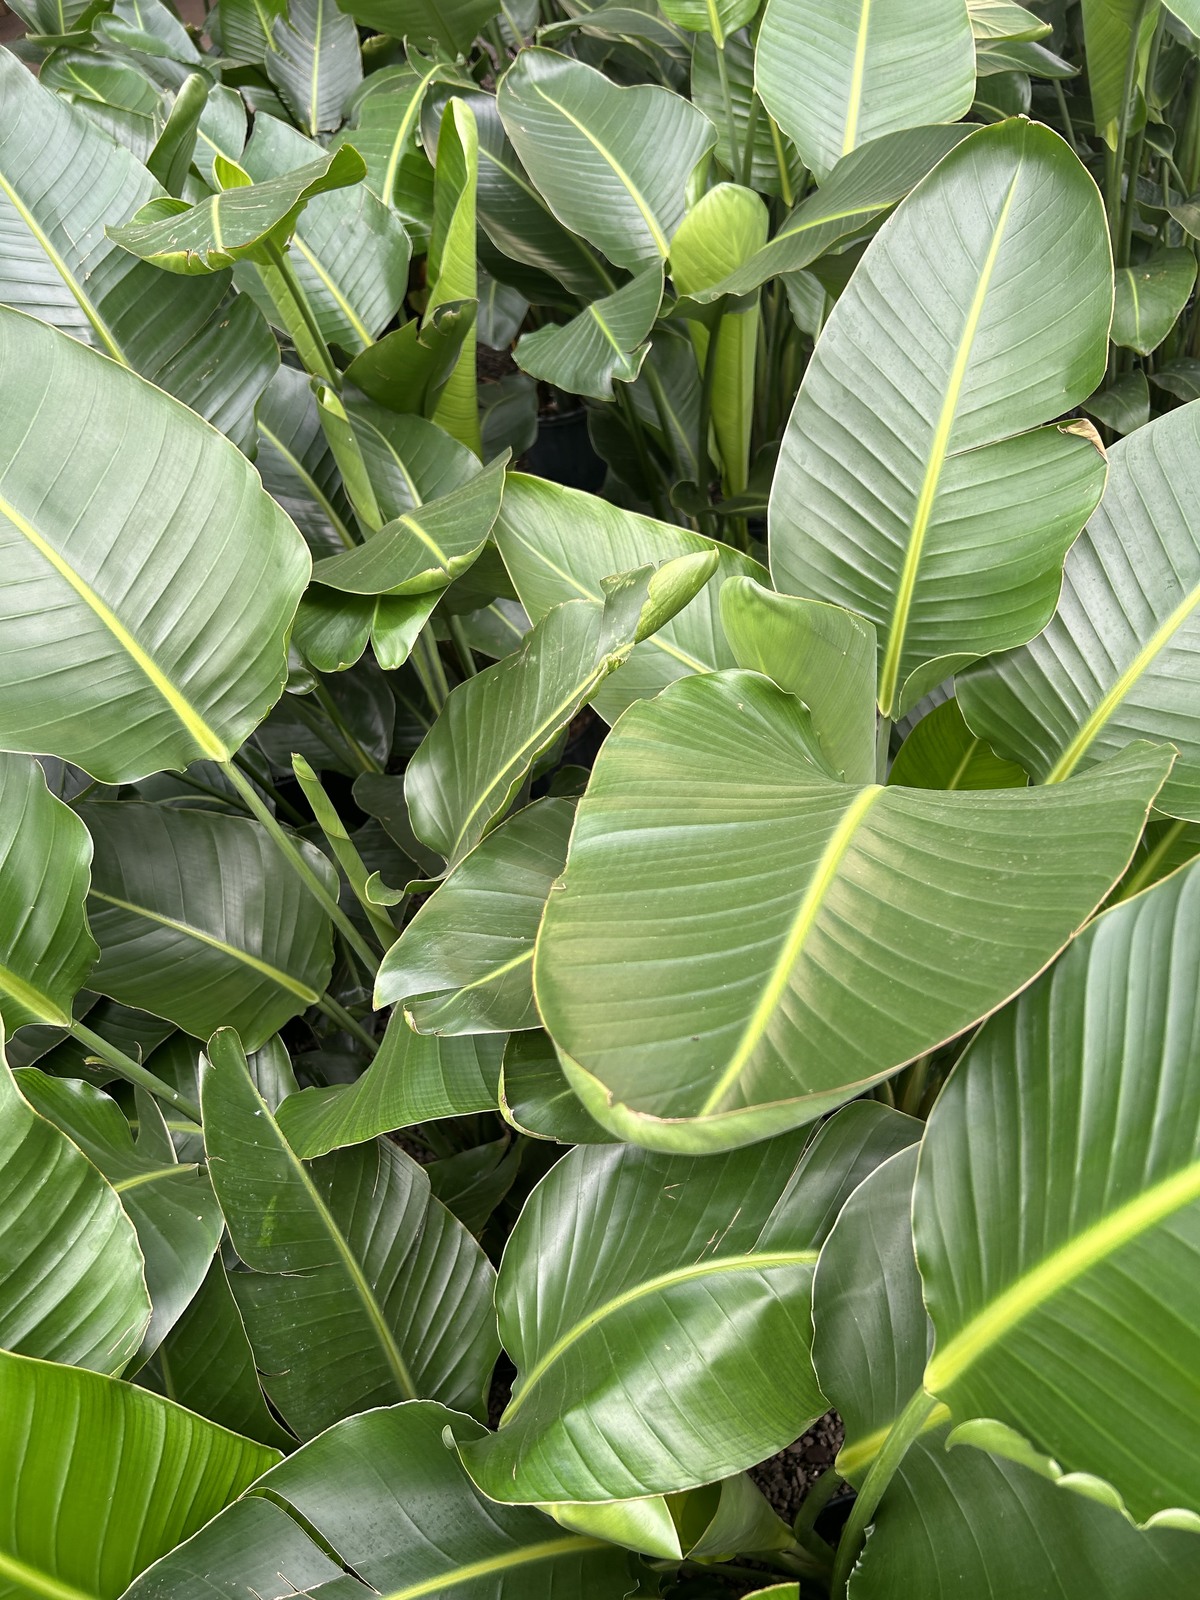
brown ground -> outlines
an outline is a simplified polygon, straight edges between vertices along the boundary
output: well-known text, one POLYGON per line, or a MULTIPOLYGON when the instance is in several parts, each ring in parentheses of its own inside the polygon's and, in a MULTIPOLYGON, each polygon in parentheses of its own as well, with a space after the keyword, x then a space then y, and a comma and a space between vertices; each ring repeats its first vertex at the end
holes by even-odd
POLYGON ((779 1515, 788 1523, 792 1523, 807 1491, 826 1468, 832 1465, 844 1435, 842 1423, 836 1412, 830 1411, 799 1439, 775 1456, 752 1469, 750 1475, 779 1515))

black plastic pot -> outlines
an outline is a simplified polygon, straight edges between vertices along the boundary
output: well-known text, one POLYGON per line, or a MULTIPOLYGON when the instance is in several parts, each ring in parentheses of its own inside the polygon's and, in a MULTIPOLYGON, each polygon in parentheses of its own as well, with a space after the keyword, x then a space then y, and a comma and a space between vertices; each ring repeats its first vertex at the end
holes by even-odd
POLYGON ((596 493, 602 488, 606 473, 605 464, 593 447, 588 430, 587 410, 582 408, 539 419, 538 433, 533 444, 524 457, 523 465, 532 473, 565 486, 596 493))

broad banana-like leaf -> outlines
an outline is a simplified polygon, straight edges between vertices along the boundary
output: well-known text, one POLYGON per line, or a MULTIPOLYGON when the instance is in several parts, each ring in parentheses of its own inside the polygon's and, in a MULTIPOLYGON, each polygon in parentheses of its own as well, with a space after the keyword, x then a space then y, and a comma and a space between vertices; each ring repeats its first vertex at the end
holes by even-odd
POLYGON ((331 0, 290 0, 285 11, 274 19, 272 26, 273 49, 265 59, 266 74, 302 130, 314 138, 341 125, 347 101, 363 80, 362 60, 355 23, 331 0))
POLYGON ((249 434, 253 404, 279 363, 278 347, 264 319, 250 301, 231 292, 227 276, 188 284, 163 274, 119 248, 104 233, 105 224, 119 224, 163 191, 129 151, 112 141, 83 112, 40 84, 25 64, 0 47, 0 303, 28 312, 93 346, 161 386, 239 441, 249 434))
POLYGON ((876 776, 875 633, 870 624, 842 608, 773 593, 748 577, 727 579, 720 592, 721 621, 738 666, 761 673, 801 700, 807 708, 828 769, 848 782, 871 783, 876 776))
POLYGON ((49 794, 41 766, 31 757, 0 755, 0 1024, 10 1033, 30 1023, 70 1026, 73 1002, 96 959, 97 948, 88 931, 83 906, 88 887, 91 846, 85 827, 68 807, 49 794))
MULTIPOLYGON (((321 997, 332 967, 331 929, 326 915, 284 861, 264 827, 248 819, 198 810, 127 802, 88 804, 83 813, 96 848, 88 910, 101 957, 88 983, 114 999, 164 1017, 201 1039, 223 1024, 240 1028, 253 1050, 266 1042, 284 1023, 321 997)), ((297 841, 310 867, 336 899, 338 878, 324 856, 313 846, 297 841)))
POLYGON ((234 1247, 249 1269, 230 1279, 267 1393, 291 1429, 309 1438, 342 1417, 402 1398, 442 1398, 484 1415, 486 1390, 498 1350, 492 1299, 494 1272, 477 1243, 432 1195, 424 1169, 388 1140, 338 1152, 307 1168, 291 1149, 250 1077, 240 1045, 230 1029, 212 1039, 200 1090, 211 1173, 234 1247))
POLYGON ((618 86, 589 66, 540 47, 523 50, 501 80, 497 105, 506 130, 527 173, 558 219, 600 249, 610 261, 632 270, 669 255, 669 241, 684 214, 686 185, 697 163, 714 144, 717 131, 705 116, 680 96, 655 85, 618 86))
POLYGON ((359 25, 422 45, 427 43, 439 45, 453 57, 466 52, 485 24, 501 10, 498 0, 349 0, 345 8, 359 25))
POLYGON ((455 72, 443 62, 410 56, 412 66, 384 69, 372 74, 354 101, 354 124, 337 135, 337 141, 347 140, 359 151, 367 165, 366 187, 407 222, 416 223, 414 237, 423 243, 427 240, 432 202, 432 173, 429 156, 420 147, 417 137, 424 100, 431 84, 441 81, 458 82, 455 72), (412 215, 413 189, 419 187, 422 203, 420 221, 412 215))
MULTIPOLYGON (((361 181, 308 198, 297 218, 289 252, 290 264, 307 297, 326 341, 352 354, 367 348, 398 312, 406 292, 411 249, 407 234, 398 217, 361 181)), ((260 190, 264 183, 278 181, 319 159, 330 160, 322 148, 276 118, 260 114, 255 119, 254 133, 239 162, 260 190)))
POLYGON ((297 1451, 186 1545, 144 1575, 127 1600, 206 1600, 213 1591, 207 1575, 229 1575, 232 1594, 245 1587, 250 1575, 262 1574, 264 1597, 291 1597, 299 1582, 315 1583, 325 1575, 310 1534, 335 1556, 341 1576, 310 1591, 342 1600, 435 1600, 484 1595, 490 1600, 621 1600, 637 1587, 630 1556, 597 1536, 570 1533, 533 1508, 497 1507, 477 1492, 458 1460, 451 1442, 473 1440, 485 1431, 476 1421, 423 1400, 381 1409, 343 1421, 297 1451))
MULTIPOLYGON (((476 258, 476 199, 478 168, 478 136, 472 111, 466 101, 452 98, 444 112, 438 141, 434 191, 434 212, 427 261, 429 292, 423 322, 434 319, 441 308, 476 300, 478 289, 476 258)), ((433 411, 434 421, 480 456, 482 449, 476 390, 476 342, 472 337, 465 338, 433 411)))
POLYGON ((978 131, 951 152, 881 228, 825 325, 786 430, 770 502, 771 565, 777 588, 855 609, 875 624, 879 634, 879 707, 885 716, 899 716, 937 683, 975 657, 1025 642, 1049 622, 1060 585, 1062 559, 1103 492, 1104 454, 1086 424, 1039 427, 1088 395, 1103 375, 1112 298, 1109 244, 1099 193, 1076 157, 1055 133, 1025 121, 1011 121, 978 131), (1027 292, 1031 273, 1038 277, 1039 294, 1027 292))
POLYGON ((480 472, 478 459, 467 446, 421 416, 401 415, 374 401, 349 398, 335 406, 327 393, 321 408, 321 419, 361 521, 369 528, 378 528, 399 516, 462 487, 480 472))
POLYGON ((768 0, 757 40, 756 85, 767 108, 819 180, 827 176, 840 158, 866 141, 900 129, 960 120, 969 110, 975 97, 975 50, 970 20, 964 0, 768 0))
POLYGON ((483 1036, 448 1038, 416 1034, 399 1011, 392 1014, 378 1053, 369 1068, 354 1084, 309 1088, 287 1098, 278 1108, 277 1122, 293 1150, 305 1160, 423 1122, 497 1109, 502 1041, 483 1036))
POLYGON ((364 544, 318 561, 314 569, 314 581, 345 593, 367 596, 416 596, 442 590, 470 566, 483 549, 500 510, 508 452, 444 496, 433 498, 389 521, 364 544))
POLYGON ((117 1600, 133 1577, 207 1522, 280 1457, 278 1452, 226 1431, 147 1391, 93 1372, 0 1353, 0 1578, 6 1598, 51 1597, 61 1600, 117 1600))
MULTIPOLYGON (((113 1374, 119 1373, 136 1353, 151 1315, 137 1235, 112 1187, 75 1143, 35 1109, 20 1089, 4 1057, 3 1031, 0 1027, 0 1254, 5 1266, 0 1288, 0 1349, 113 1374)), ((0 1541, 0 1578, 3 1574, 3 1545, 0 1541)))
MULTIPOLYGON (((1090 91, 1095 129, 1113 151, 1118 146, 1118 126, 1126 116, 1131 57, 1134 69, 1133 90, 1137 93, 1137 84, 1144 83, 1150 47, 1157 20, 1159 7, 1136 0, 1081 0, 1081 12, 1090 91)), ((1179 6, 1188 7, 1188 0, 1178 0, 1179 6)))
POLYGON ((613 381, 631 382, 637 377, 650 346, 645 342, 659 313, 663 292, 663 270, 661 262, 647 266, 618 290, 588 304, 582 312, 564 325, 548 324, 522 337, 514 354, 519 366, 532 376, 570 392, 601 400, 614 399, 613 381))
POLYGON ((202 73, 194 72, 184 82, 175 98, 170 114, 145 165, 171 196, 181 195, 189 175, 201 119, 207 99, 209 87, 207 79, 202 73))
POLYGON ((477 307, 473 299, 442 302, 422 324, 413 318, 358 355, 347 369, 346 379, 366 396, 392 412, 432 416, 468 337, 475 333, 477 307))
MULTIPOLYGON (((907 1451, 875 1514, 872 1531, 849 1587, 850 1600, 1006 1600, 1033 1594, 1059 1600, 1092 1600, 1098 1593, 1116 1600, 1140 1600, 1151 1594, 1183 1600, 1195 1584, 1196 1537, 1180 1531, 1137 1532, 1116 1510, 1064 1491, 1023 1466, 966 1446, 948 1448, 945 1414, 940 1412, 907 1451)), ((844 1417, 847 1440, 837 1464, 858 1483, 895 1419, 920 1387, 929 1332, 913 1250, 910 1209, 917 1150, 912 1147, 879 1166, 846 1202, 822 1251, 814 1284, 814 1358, 823 1388, 844 1417)))
POLYGON ((284 637, 311 566, 301 538, 234 446, 164 393, 42 322, 0 309, 0 497, 0 546, 9 596, 0 617, 0 747, 52 752, 112 784, 203 758, 226 762, 281 693, 286 669, 284 637))
POLYGON ((661 7, 664 14, 678 26, 688 31, 709 33, 719 46, 724 44, 726 37, 752 21, 758 9, 757 0, 665 0, 661 7))
POLYGON ((955 698, 951 698, 929 711, 906 738, 891 767, 887 782, 911 788, 946 790, 978 790, 1025 786, 1029 780, 1023 768, 996 755, 988 743, 972 733, 955 698))
POLYGON ((966 0, 973 33, 975 40, 1006 40, 1017 41, 1042 39, 1052 31, 1052 24, 1011 0, 966 0))
POLYGON ((295 1443, 267 1408, 245 1330, 229 1285, 226 1267, 218 1253, 198 1293, 147 1364, 138 1373, 137 1382, 221 1426, 272 1447, 289 1448, 295 1443))
POLYGON ((216 188, 215 161, 218 155, 229 161, 237 164, 244 150, 247 134, 247 107, 238 91, 226 85, 216 85, 210 89, 200 121, 192 164, 210 188, 216 188))
POLYGON ((606 682, 594 698, 595 709, 610 723, 636 699, 652 697, 669 683, 688 673, 717 670, 738 664, 721 624, 718 598, 723 582, 733 576, 767 580, 765 570, 750 558, 682 528, 624 510, 586 493, 514 472, 509 475, 494 538, 525 610, 536 623, 555 606, 576 598, 602 602, 602 578, 639 565, 714 550, 719 564, 712 578, 691 603, 635 648, 619 675, 606 682))
POLYGON ((241 260, 270 264, 273 252, 282 248, 291 237, 300 214, 309 199, 359 182, 366 172, 361 158, 347 145, 289 172, 257 183, 239 182, 193 205, 170 197, 152 200, 127 223, 108 230, 110 237, 125 249, 164 270, 189 275, 219 271, 241 260))
POLYGON ((1056 782, 1142 737, 1170 740, 1180 753, 1157 804, 1171 816, 1200 821, 1200 505, 1200 405, 1193 403, 1159 418, 1112 448, 1106 496, 1068 556, 1058 609, 1044 633, 1024 647, 981 663, 963 676, 957 688, 970 728, 1043 782, 1056 782))
POLYGON ((1157 820, 1152 819, 1145 830, 1141 843, 1127 873, 1114 893, 1114 899, 1128 898, 1159 881, 1200 854, 1200 824, 1165 819, 1157 820))
POLYGON ((1200 1104, 1195 1065, 1200 1018, 1194 974, 1200 955, 1200 870, 1194 864, 1097 918, 1045 977, 981 1030, 943 1092, 931 1118, 913 1206, 917 1255, 937 1342, 923 1381, 959 1422, 982 1416, 1018 1430, 1073 1480, 1102 1481, 1136 1519, 1200 1528, 1200 1466, 1195 1447, 1192 1377, 1200 1354, 1200 1276, 1193 1269, 1200 1246, 1200 1104))
POLYGON ((1196 281, 1196 257, 1190 249, 1179 247, 1159 251, 1135 266, 1118 269, 1115 280, 1115 298, 1111 341, 1146 356, 1160 345, 1182 313, 1196 281))
POLYGON ((641 640, 647 638, 688 603, 718 568, 716 552, 707 549, 604 580, 604 603, 581 599, 552 608, 532 629, 522 649, 453 689, 434 725, 406 768, 405 789, 414 833, 452 867, 477 845, 507 808, 533 762, 641 640))
POLYGON ((575 808, 572 800, 549 798, 535 802, 503 823, 476 846, 418 912, 386 954, 375 983, 376 1007, 397 1002, 417 1030, 437 1035, 507 1032, 540 1026, 531 988, 534 944, 546 899, 564 864, 575 808))
POLYGON ((714 153, 721 165, 739 181, 745 179, 758 194, 780 195, 786 205, 792 205, 805 177, 804 166, 792 141, 783 134, 757 96, 754 78, 754 45, 747 32, 729 35, 720 51, 710 34, 696 39, 692 54, 691 99, 714 123, 717 135, 714 153), (749 175, 745 169, 747 139, 751 145, 749 175), (730 123, 737 143, 731 142, 730 123))
POLYGON ((920 1125, 875 1103, 848 1107, 810 1142, 794 1133, 747 1151, 706 1158, 659 1155, 624 1145, 578 1147, 554 1166, 529 1199, 507 1245, 497 1289, 502 1338, 519 1371, 498 1431, 460 1448, 478 1487, 498 1502, 605 1501, 681 1490, 738 1472, 789 1443, 826 1409, 809 1364, 811 1285, 818 1250, 843 1200, 878 1162, 914 1140, 920 1125))
POLYGON ((745 1473, 677 1494, 603 1503, 542 1505, 542 1509, 562 1526, 583 1534, 594 1534, 626 1548, 669 1561, 689 1560, 694 1561, 726 1560, 741 1552, 766 1552, 786 1548, 792 1541, 791 1531, 772 1510, 761 1491, 745 1473))
POLYGON ((137 1354, 139 1365, 155 1350, 198 1292, 222 1237, 223 1220, 205 1170, 192 1163, 180 1164, 171 1136, 153 1099, 141 1093, 138 1098, 138 1133, 135 1141, 127 1119, 114 1100, 87 1082, 49 1076, 33 1068, 21 1072, 16 1080, 24 1098, 77 1145, 112 1186, 134 1227, 145 1264, 145 1281, 153 1311, 137 1354))
POLYGON ((281 365, 259 401, 256 416, 259 445, 255 463, 266 489, 298 526, 316 557, 353 547, 352 512, 331 450, 325 437, 307 375, 293 368, 281 365))
POLYGON ((550 1038, 541 1030, 513 1033, 505 1048, 499 1088, 500 1110, 508 1124, 532 1137, 569 1145, 615 1142, 615 1136, 591 1117, 567 1081, 550 1038))
POLYGON ((627 713, 603 745, 578 812, 562 886, 549 897, 535 954, 534 985, 539 1012, 560 1051, 569 1080, 593 1116, 625 1138, 657 1148, 707 1150, 743 1144, 817 1117, 990 1013, 1052 960, 1103 898, 1129 861, 1172 754, 1140 744, 1084 780, 1053 788, 951 794, 836 783, 825 769, 810 718, 799 700, 753 673, 739 671, 685 679, 627 713))
POLYGON ((286 0, 217 0, 209 13, 207 31, 220 48, 221 54, 236 63, 263 66, 269 55, 276 49, 272 32, 275 18, 287 12, 286 0))

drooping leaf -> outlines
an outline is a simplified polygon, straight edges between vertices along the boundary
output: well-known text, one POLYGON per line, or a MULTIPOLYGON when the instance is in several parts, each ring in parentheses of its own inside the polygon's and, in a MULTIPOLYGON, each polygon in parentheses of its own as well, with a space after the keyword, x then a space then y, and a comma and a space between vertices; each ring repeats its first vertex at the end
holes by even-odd
POLYGON ((255 400, 279 364, 278 348, 265 322, 251 302, 231 293, 227 276, 189 284, 156 271, 109 240, 104 225, 124 222, 141 206, 164 193, 132 154, 100 131, 84 113, 38 83, 25 64, 0 47, 0 304, 24 310, 101 350, 167 390, 238 441, 248 437, 255 400))
POLYGON ((209 85, 203 74, 197 72, 190 75, 184 82, 176 96, 166 123, 146 164, 151 174, 172 196, 182 195, 191 165, 200 122, 207 99, 209 85))
POLYGON ((614 293, 591 302, 566 325, 548 324, 522 337, 514 354, 519 366, 536 378, 564 390, 600 400, 613 399, 613 381, 630 382, 636 378, 649 347, 646 340, 658 315, 663 295, 663 266, 650 264, 614 293))
POLYGON ((956 699, 951 698, 929 711, 906 738, 892 765, 888 782, 908 787, 944 790, 977 790, 1023 786, 1029 781, 1023 768, 996 755, 989 745, 969 730, 956 699))
POLYGON ((628 712, 603 746, 578 812, 562 888, 549 899, 535 954, 534 983, 539 1012, 588 1111, 622 1136, 656 1148, 727 1149, 811 1119, 987 1015, 1053 958, 1125 869, 1171 754, 1139 745, 1086 780, 1053 788, 954 794, 836 783, 824 768, 810 718, 799 701, 753 673, 731 672, 683 680, 628 712))
POLYGON ((322 429, 311 388, 304 373, 281 365, 259 401, 256 416, 259 445, 255 463, 265 488, 299 527, 315 556, 328 554, 353 546, 352 513, 331 451, 322 429))
POLYGON ((1115 152, 1118 140, 1118 126, 1125 115, 1129 68, 1132 56, 1135 96, 1138 83, 1144 82, 1150 47, 1159 7, 1140 0, 1080 0, 1085 52, 1088 66, 1088 82, 1096 131, 1115 152))
MULTIPOLYGON (((429 289, 424 321, 435 317, 440 308, 475 301, 478 293, 476 262, 476 199, 478 164, 478 135, 470 105, 455 97, 445 108, 438 141, 434 188, 434 210, 427 261, 429 289)), ((482 453, 476 391, 476 348, 474 338, 465 338, 434 406, 433 419, 451 435, 478 454, 482 453)))
POLYGON ((592 1118, 566 1080, 552 1042, 542 1030, 513 1033, 506 1045, 499 1088, 500 1108, 504 1117, 515 1129, 532 1137, 567 1144, 614 1143, 616 1137, 592 1118))
MULTIPOLYGON (((137 1351, 151 1312, 136 1233, 112 1187, 75 1144, 30 1104, 6 1063, 0 1027, 0 1258, 5 1265, 0 1287, 0 1349, 111 1374, 119 1373, 137 1351)), ((0 1391, 4 1386, 6 1356, 0 1356, 0 1391)), ((7 1437, 12 1420, 6 1413, 0 1441, 7 1437)), ((3 1560, 3 1539, 0 1535, 0 1564, 3 1560)))
MULTIPOLYGON (((89 804, 83 812, 96 848, 88 910, 101 955, 89 983, 115 999, 165 1017, 200 1039, 224 1024, 241 1030, 251 1049, 259 1048, 288 1020, 321 997, 332 966, 331 929, 325 913, 286 864, 264 827, 246 818, 128 802, 89 804)), ((338 881, 326 858, 312 846, 297 842, 312 870, 335 898, 338 881)))
POLYGON ((302 130, 313 137, 340 126, 348 99, 362 81, 363 71, 357 31, 352 19, 331 0, 289 0, 286 9, 272 21, 273 50, 265 58, 266 73, 302 130))
POLYGON ((574 813, 573 801, 549 798, 524 809, 494 830, 462 860, 432 897, 426 901, 385 956, 376 980, 375 1005, 400 1003, 415 1029, 436 1035, 514 1031, 539 1026, 532 991, 532 959, 537 930, 552 883, 562 870, 574 813))
POLYGON ((337 1592, 327 1587, 347 1581, 341 1564, 331 1559, 283 1509, 264 1497, 250 1495, 229 1505, 217 1520, 156 1562, 129 1589, 121 1600, 209 1600, 214 1593, 246 1594, 254 1600, 292 1600, 301 1593, 337 1592))
POLYGON ((681 612, 635 648, 620 674, 602 686, 593 703, 609 723, 638 698, 649 698, 680 676, 737 665, 721 624, 718 597, 723 581, 735 576, 766 581, 766 572, 750 558, 684 529, 618 508, 596 497, 531 476, 510 473, 494 537, 524 608, 536 623, 553 607, 574 598, 602 601, 602 579, 645 562, 658 562, 688 554, 716 551, 718 566, 711 580, 681 612))
POLYGON ((1052 615, 1063 557, 1102 492, 1105 468, 1096 440, 1078 426, 1039 426, 1088 394, 1104 371, 1111 285, 1108 237, 1099 195, 1079 161, 1055 134, 1028 122, 1008 122, 976 132, 947 156, 881 229, 828 319, 789 420, 771 496, 771 561, 777 588, 855 609, 875 624, 880 638, 879 705, 884 715, 897 716, 962 663, 1033 637, 1052 615), (1025 285, 1035 270, 1043 291, 1031 300, 1025 285))
POLYGON ((966 0, 973 34, 976 40, 1019 40, 1043 38, 1052 31, 1052 24, 1011 0, 966 0))
POLYGON ((975 52, 970 19, 962 0, 892 0, 878 5, 869 0, 768 0, 758 37, 755 78, 764 103, 819 180, 827 176, 839 159, 866 141, 900 129, 960 120, 971 107, 975 90, 975 52))
POLYGON ((338 1152, 307 1168, 291 1149, 250 1077, 236 1035, 225 1029, 211 1040, 200 1091, 211 1174, 235 1248, 250 1270, 232 1275, 231 1283, 267 1393, 285 1420, 302 1437, 311 1437, 342 1417, 402 1398, 444 1398, 483 1414, 485 1391, 498 1349, 492 1305, 493 1270, 475 1241, 431 1195, 425 1171, 394 1144, 382 1140, 338 1152))
POLYGON ((349 0, 346 8, 359 24, 418 45, 438 44, 452 56, 466 52, 476 36, 500 8, 497 0, 349 0))
POLYGON ((1138 369, 1123 375, 1092 394, 1081 404, 1085 413, 1109 429, 1119 438, 1127 435, 1146 425, 1150 419, 1150 393, 1146 373, 1138 369))
POLYGON ((592 68, 543 48, 524 49, 502 79, 497 104, 506 130, 527 173, 561 223, 598 247, 612 262, 632 270, 669 254, 669 241, 684 213, 686 185, 696 164, 715 142, 715 129, 705 116, 682 98, 653 84, 620 87, 592 68))
POLYGON ((207 1522, 279 1458, 279 1453, 226 1431, 145 1390, 88 1371, 0 1353, 0 1564, 6 1597, 47 1596, 75 1600, 117 1600, 133 1577, 207 1522))
POLYGON ((1157 252, 1145 261, 1116 271, 1115 298, 1111 341, 1146 356, 1161 344, 1183 311, 1196 281, 1196 258, 1191 250, 1180 247, 1157 252))
POLYGON ((704 1158, 659 1155, 619 1145, 580 1147, 564 1157, 534 1191, 510 1237, 497 1290, 503 1342, 519 1372, 498 1432, 461 1447, 468 1470, 484 1492, 501 1502, 609 1500, 679 1490, 739 1471, 789 1443, 826 1407, 808 1363, 811 1282, 818 1250, 845 1195, 881 1160, 914 1139, 918 1125, 879 1106, 863 1104, 841 1114, 810 1143, 795 1133, 747 1151, 704 1158))
POLYGON ((923 1381, 959 1422, 982 1416, 1016 1429, 1069 1474, 1085 1474, 1111 1484, 1134 1518, 1200 1527, 1200 1480, 1192 1426, 1197 1327, 1195 1256, 1200 1248, 1200 1096, 1194 1070, 1200 1027, 1194 971, 1200 951, 1200 871, 1193 865, 1108 912, 1087 928, 1048 974, 989 1023, 972 1044, 935 1106, 919 1172, 913 1212, 918 1259, 937 1342, 923 1381))
POLYGON ((209 14, 209 33, 220 45, 222 53, 232 61, 262 66, 276 47, 273 35, 274 19, 285 14, 287 9, 286 0, 216 0, 209 14))
POLYGON ((1170 740, 1180 755, 1156 805, 1170 815, 1200 821, 1200 708, 1195 687, 1200 680, 1200 514, 1191 485, 1200 482, 1200 406, 1193 404, 1167 414, 1112 448, 1106 496, 1066 559, 1061 599, 1048 628, 1027 646, 979 664, 958 681, 959 700, 970 727, 1003 755, 1016 759, 1037 781, 1056 782, 1142 737, 1170 740))

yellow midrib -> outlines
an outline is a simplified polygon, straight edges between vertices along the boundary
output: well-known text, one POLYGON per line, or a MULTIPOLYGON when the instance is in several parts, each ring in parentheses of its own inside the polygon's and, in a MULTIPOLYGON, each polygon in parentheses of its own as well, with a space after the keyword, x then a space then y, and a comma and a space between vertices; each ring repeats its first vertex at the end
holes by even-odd
POLYGON ((787 989, 790 978, 844 858, 862 821, 884 790, 878 784, 865 786, 856 796, 834 829, 814 870, 775 964, 733 1055, 697 1114, 701 1117, 712 1115, 736 1081, 761 1041, 787 989))
POLYGON ((1011 179, 964 325, 948 381, 939 418, 930 445, 925 472, 915 508, 880 674, 878 703, 883 716, 895 715, 901 658, 922 555, 973 346, 1017 190, 1020 167, 1011 179))
POLYGON ((4 965, 0 965, 0 991, 5 991, 12 999, 48 1024, 59 1026, 70 1026, 71 1018, 53 1003, 50 998, 4 965))
POLYGON ((1095 1266, 1180 1209, 1200 1199, 1200 1159, 1168 1176, 1092 1225, 1036 1265, 996 1297, 935 1352, 927 1367, 925 1388, 936 1393, 951 1387, 977 1360, 1021 1322, 1095 1266))
POLYGON ((848 92, 846 117, 842 147, 842 156, 855 149, 862 104, 868 39, 872 0, 861 0, 861 9, 850 85, 848 92))
POLYGON ((421 77, 413 92, 413 97, 397 129, 385 170, 382 198, 389 208, 393 206, 396 177, 404 146, 414 125, 428 87, 440 69, 435 68, 421 77))
POLYGON ((659 1274, 643 1281, 600 1305, 568 1329, 532 1367, 511 1400, 500 1421, 501 1430, 508 1424, 548 1369, 573 1345, 605 1319, 639 1300, 676 1285, 728 1272, 767 1270, 816 1264, 818 1254, 816 1250, 779 1252, 762 1252, 722 1257, 717 1256, 659 1274))
POLYGON ((377 1600, 421 1600, 442 1595, 451 1584, 458 1586, 482 1577, 576 1552, 613 1548, 602 1540, 576 1535, 569 1535, 487 1558, 445 1571, 433 1577, 402 1588, 379 1593, 377 1600))
POLYGON ((25 1592, 41 1597, 45 1600, 98 1600, 98 1594, 89 1594, 57 1579, 51 1575, 31 1566, 13 1555, 0 1550, 0 1577, 6 1578, 23 1587, 25 1592))
MULTIPOLYGON (((836 1464, 840 1476, 850 1479, 870 1466, 885 1442, 894 1424, 894 1420, 878 1428, 851 1445, 845 1446, 837 1453, 836 1464)), ((928 1415, 921 1430, 922 1434, 942 1426, 950 1420, 950 1411, 944 1404, 938 1404, 928 1415)))
POLYGON ((112 1187, 115 1193, 120 1194, 142 1186, 182 1174, 198 1170, 198 1163, 177 1163, 171 1166, 156 1168, 113 1183, 112 1187))

